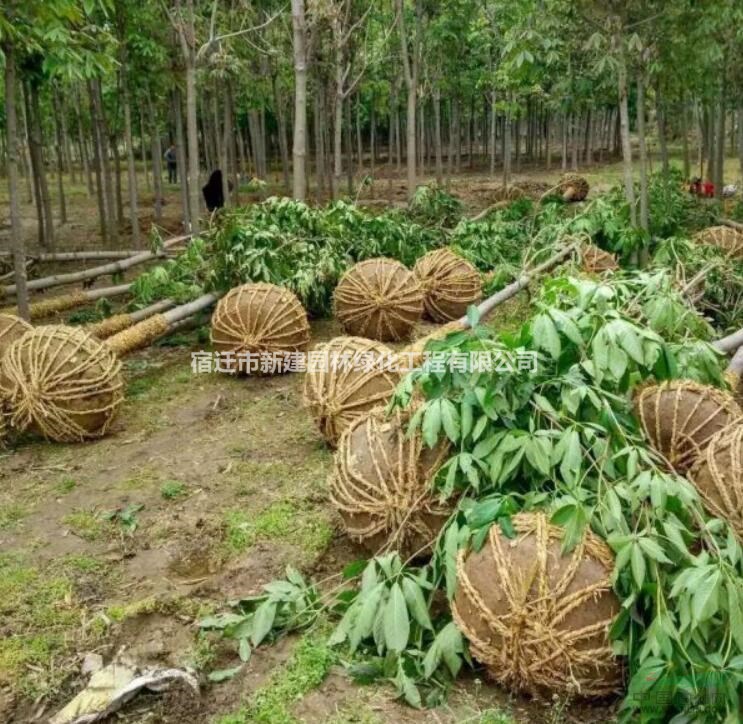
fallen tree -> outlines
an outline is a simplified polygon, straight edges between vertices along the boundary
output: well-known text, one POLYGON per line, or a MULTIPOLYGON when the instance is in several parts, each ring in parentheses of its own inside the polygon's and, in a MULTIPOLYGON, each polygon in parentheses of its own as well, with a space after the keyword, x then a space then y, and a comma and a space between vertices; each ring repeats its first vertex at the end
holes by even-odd
MULTIPOLYGON (((31 305, 29 309, 31 321, 35 321, 91 303, 101 299, 117 297, 129 293, 132 284, 125 284, 88 290, 81 290, 37 302, 31 305)), ((15 307, 6 307, 0 311, 1 313, 15 314, 15 307)))
MULTIPOLYGON (((63 285, 85 282, 102 276, 122 273, 135 266, 166 256, 167 250, 190 238, 190 234, 167 239, 158 250, 140 252, 128 258, 77 272, 55 275, 30 281, 27 286, 29 291, 37 291, 63 285)), ((9 296, 16 295, 16 284, 2 287, 2 295, 9 296)))

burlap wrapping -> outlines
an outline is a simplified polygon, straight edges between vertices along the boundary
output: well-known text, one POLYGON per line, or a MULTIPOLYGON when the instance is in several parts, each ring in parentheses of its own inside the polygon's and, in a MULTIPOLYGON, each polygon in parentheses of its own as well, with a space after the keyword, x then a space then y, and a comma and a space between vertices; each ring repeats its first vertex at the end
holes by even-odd
POLYGON ((14 342, 21 337, 32 328, 31 325, 15 315, 10 314, 0 313, 0 360, 2 360, 5 352, 10 346, 14 342))
POLYGON ((681 474, 686 473, 714 435, 735 425, 741 420, 741 409, 729 393, 688 380, 673 380, 642 387, 635 396, 634 405, 636 414, 652 447, 664 458, 670 468, 681 474))
POLYGON ((691 470, 689 476, 699 492, 708 511, 713 515, 727 521, 735 532, 739 539, 743 542, 743 425, 739 424, 728 430, 724 430, 713 437, 691 470))
POLYGON ((480 275, 473 265, 449 249, 438 249, 427 253, 417 261, 414 271, 424 291, 424 310, 426 315, 435 322, 445 322, 455 320, 465 315, 468 307, 480 301, 482 297, 482 281, 480 275))
POLYGON ((159 313, 117 333, 105 340, 104 345, 118 356, 122 356, 135 350, 144 348, 169 331, 170 325, 167 319, 159 313))
POLYGON ((570 202, 584 201, 588 194, 590 188, 586 179, 576 174, 569 173, 562 176, 559 182, 559 189, 562 194, 564 200, 570 202))
POLYGON ((694 239, 698 243, 711 245, 717 247, 725 253, 727 257, 738 258, 743 258, 743 232, 727 226, 721 225, 707 228, 695 234, 694 239))
POLYGON ((113 315, 98 322, 86 325, 85 329, 91 334, 99 339, 106 339, 130 327, 134 323, 130 314, 123 313, 121 314, 113 315))
POLYGON ((513 524, 517 537, 513 540, 506 539, 498 525, 493 525, 480 552, 460 550, 457 562, 457 591, 452 606, 454 621, 469 641, 473 655, 486 666, 489 676, 509 689, 537 696, 556 694, 560 696, 600 697, 616 692, 621 686, 621 668, 610 647, 608 630, 621 607, 611 587, 612 555, 607 545, 589 531, 571 554, 561 555, 562 528, 552 525, 544 513, 522 513, 513 517, 513 524))
POLYGON ((264 353, 279 362, 272 372, 286 372, 290 367, 290 355, 306 351, 310 338, 310 329, 306 312, 296 296, 285 288, 265 283, 247 284, 234 288, 220 300, 212 316, 211 339, 215 349, 223 355, 221 369, 229 372, 256 373, 261 370, 248 367, 264 353))
POLYGON ((451 505, 439 503, 431 485, 435 474, 448 456, 448 446, 442 443, 432 449, 425 447, 419 434, 407 437, 405 420, 399 414, 387 420, 380 411, 375 411, 355 421, 341 437, 330 482, 330 499, 339 512, 349 536, 362 544, 372 553, 389 550, 398 550, 404 558, 427 553, 451 512, 451 505))
POLYGON ((400 378, 398 373, 389 369, 395 361, 393 352, 381 343, 358 337, 338 337, 316 348, 310 358, 304 384, 304 402, 321 433, 330 446, 335 447, 343 432, 355 421, 372 409, 387 404, 400 378))
POLYGON ((614 255, 592 244, 586 244, 581 249, 581 266, 585 272, 598 274, 609 271, 614 271, 619 269, 619 265, 614 255))
MULTIPOLYGON (((85 293, 80 291, 55 297, 31 304, 29 309, 31 321, 40 319, 87 304, 89 300, 85 293)), ((14 307, 4 309, 0 310, 0 313, 12 313, 14 307)))
POLYGON ((414 326, 419 320, 423 311, 423 291, 414 274, 398 261, 384 258, 375 258, 358 263, 344 274, 336 288, 334 296, 335 314, 348 335, 365 337, 382 341, 400 341, 409 337, 414 326))
POLYGON ((54 325, 36 327, 10 346, 0 366, 0 394, 5 395, 8 401, 11 425, 18 430, 29 430, 55 441, 76 441, 102 436, 108 429, 123 399, 123 381, 120 372, 120 363, 114 354, 97 340, 79 328, 54 325))

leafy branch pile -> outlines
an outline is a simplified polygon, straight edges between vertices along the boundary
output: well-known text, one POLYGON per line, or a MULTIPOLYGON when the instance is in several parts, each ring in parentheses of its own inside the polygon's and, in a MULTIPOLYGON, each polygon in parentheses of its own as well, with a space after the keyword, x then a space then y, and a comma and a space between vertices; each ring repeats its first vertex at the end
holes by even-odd
POLYGON ((574 548, 588 527, 607 541, 616 554, 613 582, 623 607, 611 631, 615 651, 626 658, 630 683, 621 710, 622 720, 667 721, 678 713, 679 720, 739 721, 743 679, 743 550, 726 524, 707 515, 693 486, 685 479, 667 472, 647 447, 632 412, 630 393, 640 382, 684 377, 722 386, 722 360, 704 339, 712 330, 688 308, 666 273, 641 273, 605 282, 559 278, 546 283, 533 318, 515 335, 498 336, 483 326, 430 343, 428 349, 449 357, 478 351, 512 355, 525 351, 538 354, 538 371, 466 372, 440 365, 418 369, 403 379, 392 406, 409 407, 413 399, 423 399, 410 421, 431 447, 446 437, 454 450, 434 483, 442 498, 456 500, 456 509, 437 539, 431 560, 423 566, 401 561, 395 552, 347 567, 337 587, 310 586, 295 577, 291 588, 269 589, 255 609, 239 604, 236 612, 203 623, 239 641, 244 654, 260 614, 263 638, 280 635, 285 629, 313 625, 328 612, 341 618, 330 640, 354 677, 362 681, 387 679, 412 706, 438 704, 462 666, 473 663, 442 599, 453 597, 456 587, 456 556, 461 547, 481 547, 492 524, 512 537, 511 514, 528 510, 547 510, 565 530, 564 548, 574 548))

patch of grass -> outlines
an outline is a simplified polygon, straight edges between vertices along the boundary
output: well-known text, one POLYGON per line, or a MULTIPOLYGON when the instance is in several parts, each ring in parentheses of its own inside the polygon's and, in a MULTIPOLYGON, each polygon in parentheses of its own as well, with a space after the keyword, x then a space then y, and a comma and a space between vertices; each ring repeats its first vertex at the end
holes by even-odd
POLYGON ((284 540, 291 544, 299 546, 304 550, 314 552, 324 549, 332 538, 332 528, 322 513, 305 508, 300 508, 295 501, 284 500, 274 503, 254 517, 240 509, 231 509, 226 512, 224 518, 224 543, 227 553, 232 555, 244 553, 259 540, 284 540))
POLYGON ((167 480, 161 486, 160 491, 163 498, 167 500, 173 500, 184 496, 186 492, 186 487, 184 483, 174 480, 167 480))
POLYGON ((191 667, 198 671, 207 671, 213 668, 214 664, 217 659, 217 651, 214 642, 206 636, 199 635, 196 644, 192 649, 188 657, 188 662, 191 667))
POLYGON ((148 467, 143 467, 135 470, 135 474, 119 483, 119 487, 129 490, 140 490, 149 486, 156 482, 158 478, 157 473, 148 467))
POLYGON ((326 720, 326 724, 385 724, 384 720, 370 708, 364 701, 353 700, 345 704, 338 713, 326 720))
POLYGON ((472 719, 464 720, 470 724, 516 724, 516 721, 510 713, 499 709, 489 709, 482 712, 472 719))
POLYGON ((10 504, 6 505, 0 505, 0 530, 2 530, 10 528, 19 522, 27 515, 27 511, 21 506, 17 504, 10 504))
POLYGON ((51 664, 66 652, 74 639, 73 632, 79 631, 83 612, 76 602, 72 581, 55 565, 53 570, 45 570, 26 564, 20 556, 13 554, 0 554, 0 619, 3 624, 3 635, 0 639, 0 684, 7 682, 12 688, 32 697, 47 693, 58 686, 66 675, 64 668, 51 664))
POLYGON ((106 562, 102 561, 91 556, 80 554, 72 554, 65 556, 62 560, 63 566, 75 572, 86 573, 101 573, 107 570, 108 566, 106 562))
POLYGON ((55 485, 55 492, 60 495, 64 495, 67 494, 77 487, 76 481, 70 478, 65 478, 55 485))
POLYGON ((293 705, 309 692, 319 686, 325 679, 335 661, 335 654, 327 645, 324 639, 305 637, 300 640, 289 661, 270 677, 269 681, 253 693, 246 705, 237 712, 219 718, 215 724, 295 724, 300 721, 292 712, 293 705))
POLYGON ((106 525, 97 514, 90 511, 78 510, 63 517, 62 522, 71 532, 84 540, 91 542, 98 541, 105 537, 106 529, 106 525))
POLYGON ((210 615, 214 609, 212 604, 183 596, 167 597, 156 597, 152 596, 139 600, 107 607, 106 612, 107 617, 117 623, 139 616, 144 616, 156 613, 169 616, 176 615, 195 619, 210 615))

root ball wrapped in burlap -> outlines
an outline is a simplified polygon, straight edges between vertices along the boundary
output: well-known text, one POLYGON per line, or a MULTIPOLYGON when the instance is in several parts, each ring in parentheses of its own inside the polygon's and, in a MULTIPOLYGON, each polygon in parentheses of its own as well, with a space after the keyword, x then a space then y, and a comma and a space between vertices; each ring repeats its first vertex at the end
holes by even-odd
POLYGON ((585 244, 581 251, 581 265, 584 271, 590 273, 599 274, 608 271, 614 271, 619 269, 619 265, 614 255, 592 244, 585 244))
POLYGON ((1 392, 0 395, 0 449, 3 449, 6 445, 9 435, 9 427, 7 419, 7 403, 1 392))
POLYGON ((429 318, 440 323, 455 320, 463 316, 470 305, 478 302, 482 297, 482 281, 480 275, 471 263, 448 249, 438 249, 427 253, 417 261, 414 271, 424 291, 424 311, 429 318))
POLYGON ((741 409, 729 393, 688 380, 672 380, 658 384, 648 385, 641 388, 635 397, 634 404, 636 414, 652 447, 664 458, 672 469, 681 474, 685 474, 705 449, 714 435, 731 428, 741 420, 741 409))
POLYGON ((372 554, 384 550, 398 550, 404 558, 429 552, 432 544, 452 511, 452 505, 439 503, 431 482, 448 455, 448 446, 440 444, 431 449, 424 446, 419 433, 407 437, 405 419, 399 414, 387 420, 380 411, 374 411, 353 423, 341 437, 330 482, 330 499, 340 514, 349 537, 363 544, 372 554))
POLYGON ((0 393, 6 397, 12 426, 19 430, 30 430, 52 440, 63 442, 79 441, 105 435, 123 400, 123 382, 118 358, 104 345, 81 329, 59 325, 35 327, 11 345, 0 365, 0 393))
POLYGON ((414 326, 420 320, 423 310, 423 291, 414 274, 398 261, 385 258, 375 258, 358 263, 344 274, 336 288, 334 296, 335 315, 349 335, 365 337, 382 341, 400 341, 409 337, 414 326))
POLYGON ((563 529, 550 523, 544 513, 521 513, 512 518, 517 538, 511 540, 504 536, 499 526, 493 525, 480 552, 460 550, 457 562, 457 591, 452 606, 454 621, 469 640, 472 654, 485 665, 491 678, 511 690, 542 697, 553 694, 585 697, 600 697, 616 692, 621 686, 621 668, 611 649, 608 631, 621 606, 611 587, 612 555, 606 544, 588 530, 572 553, 561 555, 563 529))
POLYGON ((565 174, 559 181, 558 187, 565 201, 572 202, 577 202, 585 200, 588 194, 590 188, 587 180, 583 177, 576 174, 565 174))
POLYGON ((731 429, 722 431, 713 437, 691 471, 689 476, 700 494, 707 509, 711 514, 727 521, 735 532, 739 539, 743 542, 743 425, 739 424, 731 429))
POLYGON ((212 316, 211 339, 215 349, 222 354, 220 369, 234 373, 281 373, 293 368, 292 356, 306 351, 310 338, 310 329, 306 312, 296 296, 285 288, 265 283, 251 283, 234 288, 220 300, 212 316), (261 362, 262 358, 267 358, 270 370, 261 362))
POLYGON ((0 313, 0 361, 11 344, 21 337, 28 331, 32 329, 32 326, 20 318, 12 314, 0 313))
POLYGON ((324 438, 332 447, 336 446, 342 434, 351 424, 374 408, 387 405, 400 378, 399 372, 393 371, 395 359, 391 350, 379 342, 357 337, 338 337, 315 349, 309 359, 304 388, 304 402, 324 438))
POLYGON ((715 246, 725 253, 726 256, 738 259, 743 258, 743 231, 742 231, 723 225, 706 228, 695 234, 694 239, 699 243, 715 246))

